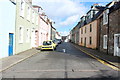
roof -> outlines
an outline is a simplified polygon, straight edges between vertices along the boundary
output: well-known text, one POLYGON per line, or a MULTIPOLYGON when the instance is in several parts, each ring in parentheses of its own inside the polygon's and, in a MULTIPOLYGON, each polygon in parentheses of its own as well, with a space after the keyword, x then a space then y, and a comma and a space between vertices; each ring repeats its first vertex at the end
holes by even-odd
POLYGON ((35 5, 32 6, 35 8, 41 8, 43 10, 41 6, 35 5))

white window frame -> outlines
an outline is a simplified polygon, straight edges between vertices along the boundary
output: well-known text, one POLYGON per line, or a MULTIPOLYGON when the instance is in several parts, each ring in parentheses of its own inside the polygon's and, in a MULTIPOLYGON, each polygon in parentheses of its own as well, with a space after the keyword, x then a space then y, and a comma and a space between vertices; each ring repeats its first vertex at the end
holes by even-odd
POLYGON ((104 35, 103 38, 103 49, 107 49, 107 37, 108 39, 107 35, 104 35))
POLYGON ((20 26, 19 29, 19 43, 23 43, 23 39, 24 35, 23 33, 24 31, 23 26, 20 26), (20 30, 20 28, 21 28, 21 29, 20 30))
POLYGON ((31 18, 30 13, 31 15, 31 9, 29 5, 28 4, 27 11, 28 9, 27 14, 28 12, 27 16, 27 20, 31 21, 30 20, 30 16, 31 18))
POLYGON ((30 41, 30 29, 28 27, 26 30, 26 42, 29 43, 30 41))
POLYGON ((36 22, 34 21, 35 19, 35 13, 33 9, 32 12, 32 23, 36 22))
POLYGON ((25 1, 24 0, 20 0, 20 16, 23 17, 24 17, 25 7, 25 1))
POLYGON ((108 24, 108 17, 109 9, 106 9, 103 13, 103 25, 108 24))
POLYGON ((36 15, 36 25, 38 25, 38 15, 36 15))

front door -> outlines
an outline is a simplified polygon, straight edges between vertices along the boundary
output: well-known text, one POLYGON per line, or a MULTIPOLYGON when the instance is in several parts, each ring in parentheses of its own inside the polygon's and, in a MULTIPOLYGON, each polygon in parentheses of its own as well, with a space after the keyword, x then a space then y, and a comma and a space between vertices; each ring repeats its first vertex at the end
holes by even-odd
POLYGON ((115 34, 114 37, 114 56, 120 56, 120 34, 115 34))
POLYGON ((9 33, 9 54, 7 55, 12 56, 13 54, 13 36, 14 34, 13 33, 9 33))

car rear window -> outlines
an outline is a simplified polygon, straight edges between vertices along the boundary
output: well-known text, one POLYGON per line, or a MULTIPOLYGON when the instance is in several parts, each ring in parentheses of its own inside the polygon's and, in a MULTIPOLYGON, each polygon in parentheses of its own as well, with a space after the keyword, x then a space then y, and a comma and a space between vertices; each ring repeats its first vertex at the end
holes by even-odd
POLYGON ((44 40, 43 45, 51 45, 52 44, 51 41, 45 41, 44 40))

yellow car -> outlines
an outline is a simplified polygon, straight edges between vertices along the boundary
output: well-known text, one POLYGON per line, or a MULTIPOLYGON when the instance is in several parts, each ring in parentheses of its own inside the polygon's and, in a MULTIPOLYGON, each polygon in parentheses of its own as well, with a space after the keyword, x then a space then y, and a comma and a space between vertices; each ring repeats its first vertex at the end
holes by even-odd
POLYGON ((42 47, 41 45, 41 50, 53 50, 54 51, 56 47, 56 44, 51 40, 47 40, 49 41, 44 41, 42 47))

